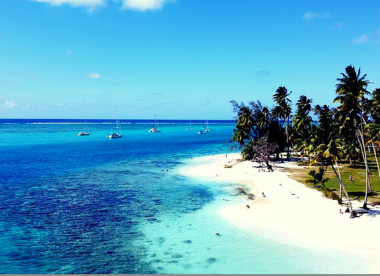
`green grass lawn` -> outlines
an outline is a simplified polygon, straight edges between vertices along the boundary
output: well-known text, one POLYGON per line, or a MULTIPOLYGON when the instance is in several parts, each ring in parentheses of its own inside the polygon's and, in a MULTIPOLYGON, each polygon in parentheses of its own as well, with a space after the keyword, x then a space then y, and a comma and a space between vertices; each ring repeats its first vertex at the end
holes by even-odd
MULTIPOLYGON (((363 162, 356 162, 356 166, 351 166, 348 162, 344 162, 339 164, 341 170, 342 180, 343 184, 344 184, 351 199, 364 200, 365 192, 365 171, 363 162), (353 177, 353 181, 350 181, 349 177, 351 174, 353 177)), ((375 159, 374 154, 370 153, 368 155, 370 170, 372 174, 370 177, 371 185, 374 193, 369 195, 368 201, 371 202, 380 201, 380 180, 375 159)), ((314 188, 312 183, 305 183, 306 180, 311 178, 308 174, 309 171, 313 169, 318 171, 319 166, 311 166, 310 168, 304 169, 287 169, 286 171, 291 173, 290 179, 291 178, 311 188, 314 188)), ((333 190, 339 196, 339 183, 330 165, 325 174, 330 180, 326 184, 326 186, 333 190)), ((302 163, 302 165, 309 165, 306 163, 302 163)))

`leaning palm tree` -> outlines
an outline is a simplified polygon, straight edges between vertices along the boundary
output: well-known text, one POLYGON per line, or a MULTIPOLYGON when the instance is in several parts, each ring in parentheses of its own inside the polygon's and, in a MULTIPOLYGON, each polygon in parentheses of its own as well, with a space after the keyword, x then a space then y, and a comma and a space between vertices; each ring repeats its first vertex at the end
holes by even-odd
POLYGON ((339 157, 342 153, 342 146, 339 139, 331 139, 328 144, 321 144, 315 149, 315 153, 312 161, 309 166, 310 166, 320 161, 325 159, 329 162, 332 169, 340 184, 340 186, 343 190, 347 199, 350 212, 350 219, 355 217, 350 199, 346 189, 342 181, 340 170, 338 162, 339 161, 339 157))
POLYGON ((286 88, 282 86, 278 88, 273 96, 273 100, 277 105, 274 109, 275 114, 282 119, 285 123, 286 132, 287 140, 287 159, 289 160, 290 155, 289 150, 289 136, 288 125, 290 117, 291 112, 291 108, 290 106, 291 100, 288 98, 292 92, 288 92, 286 88))

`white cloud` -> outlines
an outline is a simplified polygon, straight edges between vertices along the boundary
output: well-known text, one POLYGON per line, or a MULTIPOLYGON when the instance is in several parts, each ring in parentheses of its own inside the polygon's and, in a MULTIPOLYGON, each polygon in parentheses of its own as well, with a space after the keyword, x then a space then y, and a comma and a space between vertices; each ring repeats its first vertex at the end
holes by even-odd
POLYGON ((331 29, 335 30, 339 30, 343 28, 343 23, 341 22, 337 22, 339 23, 336 23, 330 27, 331 29))
POLYGON ((85 76, 88 78, 94 79, 98 79, 102 76, 98 73, 89 73, 85 76))
POLYGON ((164 3, 169 1, 167 0, 123 0, 123 8, 131 9, 136 10, 142 11, 151 10, 161 9, 164 3))
POLYGON ((72 55, 77 53, 70 49, 67 49, 66 52, 67 55, 72 55))
POLYGON ((67 4, 74 7, 84 7, 88 8, 89 11, 93 11, 98 8, 106 4, 106 1, 104 0, 31 0, 37 2, 47 3, 54 6, 58 6, 62 5, 67 4))
POLYGON ((14 108, 19 106, 19 105, 11 101, 7 100, 6 99, 5 106, 7 108, 14 108))
POLYGON ((143 11, 161 9, 166 2, 174 0, 30 0, 32 1, 46 3, 55 6, 65 5, 66 4, 75 7, 86 7, 89 11, 93 11, 96 9, 105 5, 109 2, 122 2, 122 9, 130 9, 139 11, 143 11))
POLYGON ((356 44, 364 44, 368 42, 369 41, 369 37, 366 35, 364 34, 360 36, 355 39, 354 39, 353 43, 356 44))
POLYGON ((303 19, 309 21, 313 21, 313 20, 321 18, 322 19, 326 19, 331 18, 331 16, 330 14, 326 12, 322 13, 314 12, 308 12, 303 15, 303 19))
POLYGON ((12 86, 16 84, 16 81, 6 80, 2 80, 1 82, 0 80, 0 84, 7 85, 8 86, 12 86))
POLYGON ((269 75, 269 71, 261 70, 262 71, 258 71, 254 74, 256 75, 261 76, 268 76, 269 75))

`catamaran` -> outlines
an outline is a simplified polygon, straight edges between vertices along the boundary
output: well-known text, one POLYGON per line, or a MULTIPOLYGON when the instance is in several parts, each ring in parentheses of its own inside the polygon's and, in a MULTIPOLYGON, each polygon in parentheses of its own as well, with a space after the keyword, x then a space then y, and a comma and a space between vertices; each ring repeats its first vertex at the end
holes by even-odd
POLYGON ((190 126, 186 129, 189 130, 187 131, 192 130, 191 125, 191 119, 190 121, 190 126))
POLYGON ((156 114, 155 117, 155 127, 150 129, 149 131, 150 133, 157 132, 161 132, 161 131, 158 127, 156 119, 156 114))
POLYGON ((109 134, 104 138, 108 138, 111 139, 118 138, 122 138, 122 133, 121 124, 118 118, 118 113, 116 110, 116 132, 109 134))
POLYGON ((85 119, 85 130, 83 132, 79 132, 78 135, 79 136, 89 136, 90 134, 87 123, 86 118, 85 119))

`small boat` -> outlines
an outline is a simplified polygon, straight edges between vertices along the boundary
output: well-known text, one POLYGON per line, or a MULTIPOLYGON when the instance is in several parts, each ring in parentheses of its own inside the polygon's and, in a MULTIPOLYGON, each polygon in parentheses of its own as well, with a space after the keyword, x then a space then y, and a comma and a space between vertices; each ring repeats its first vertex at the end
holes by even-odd
POLYGON ((79 136, 89 136, 90 134, 87 123, 86 118, 85 119, 85 130, 83 132, 79 132, 78 135, 79 136))
POLYGON ((206 132, 210 132, 208 120, 207 121, 205 131, 206 132))
POLYGON ((203 134, 203 131, 202 130, 197 133, 199 134, 203 134))
POLYGON ((122 138, 122 133, 121 126, 120 122, 118 118, 118 113, 116 110, 116 132, 114 133, 108 134, 105 138, 113 139, 118 138, 122 138))
POLYGON ((191 125, 191 119, 190 122, 190 126, 186 129, 187 131, 192 130, 191 125))
POLYGON ((149 131, 150 133, 161 132, 161 131, 158 127, 156 119, 156 114, 155 116, 155 127, 150 129, 149 131))

